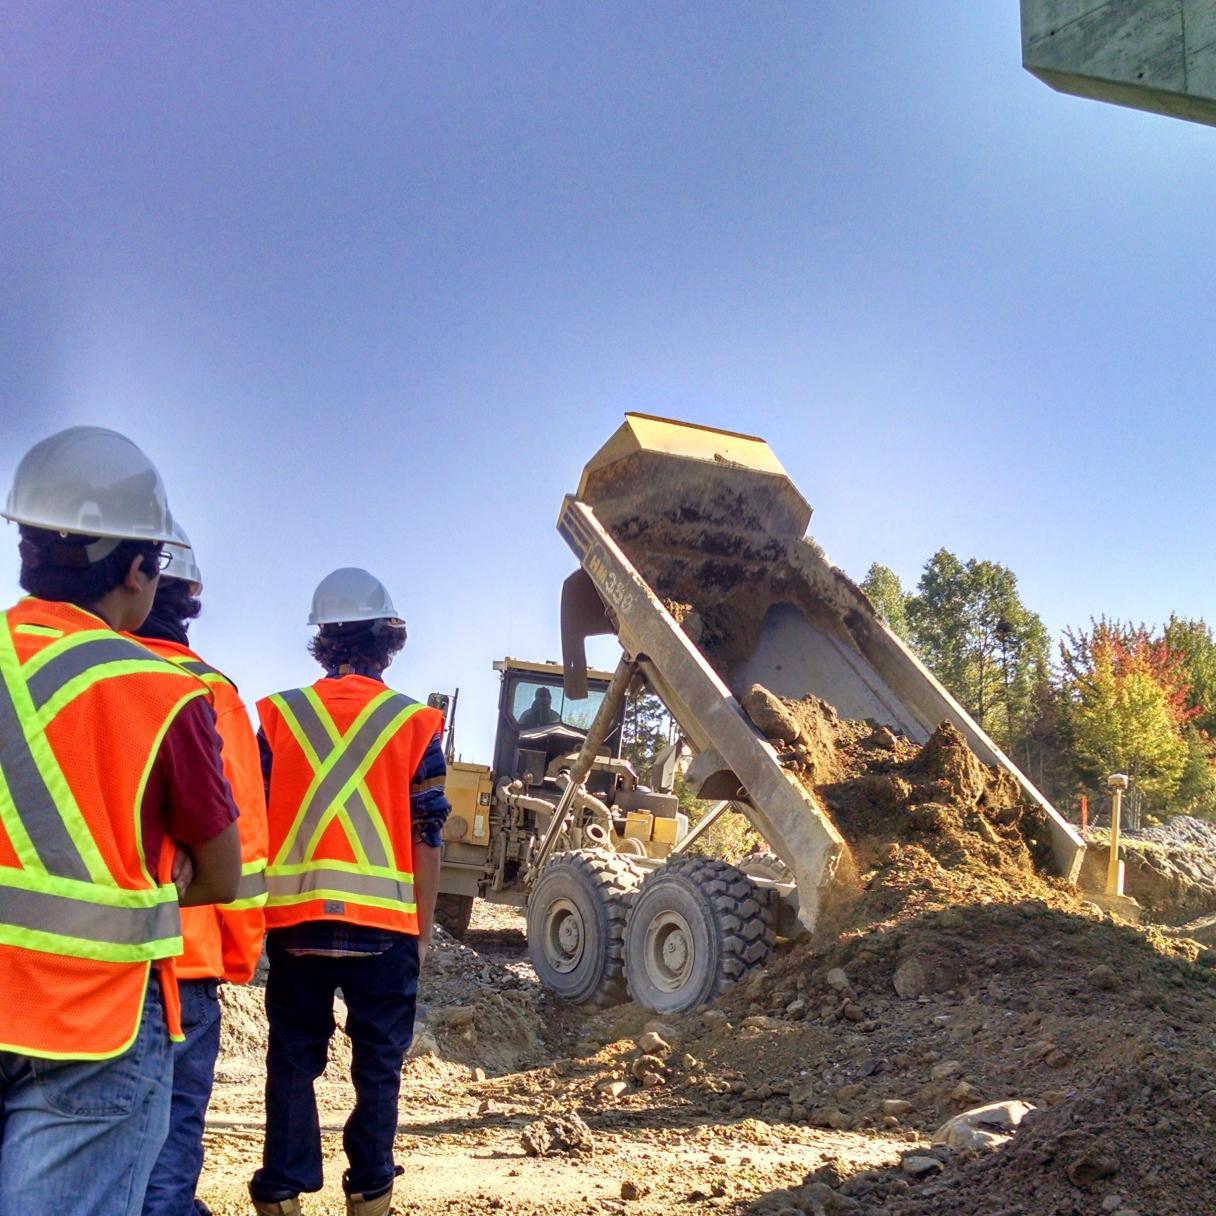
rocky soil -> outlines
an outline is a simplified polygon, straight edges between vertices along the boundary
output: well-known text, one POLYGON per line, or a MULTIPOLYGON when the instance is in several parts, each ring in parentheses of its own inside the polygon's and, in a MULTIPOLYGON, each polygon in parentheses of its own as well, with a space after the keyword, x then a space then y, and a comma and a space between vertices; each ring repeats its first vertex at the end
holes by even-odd
MULTIPOLYGON (((1216 1166, 1211 1120, 1216 1114, 1216 989, 1205 948, 1190 938, 1116 920, 1042 872, 1044 824, 1013 782, 980 764, 949 727, 921 748, 873 724, 840 722, 828 706, 809 701, 781 704, 780 726, 798 776, 825 804, 853 849, 856 881, 813 938, 781 946, 769 966, 730 990, 716 1006, 660 1023, 632 1004, 589 1016, 551 1002, 530 973, 518 913, 480 906, 466 944, 440 939, 423 972, 424 1015, 404 1079, 398 1158, 406 1168, 395 1209, 400 1213, 715 1213, 768 1216, 850 1212, 918 1216, 1190 1216, 1208 1210, 1216 1166), (952 1134, 953 1145, 932 1142, 944 1122, 961 1112, 1005 1099, 1019 1100, 1020 1126, 952 1134)), ((242 1188, 258 1157, 263 1028, 257 987, 225 994, 227 1020, 202 1193, 218 1216, 247 1211, 242 1188)), ((305 1212, 340 1214, 340 1124, 349 1105, 348 1049, 339 1033, 321 1090, 328 1184, 305 1212)))
MULTIPOLYGON (((1186 816, 1176 816, 1158 826, 1121 834, 1121 854, 1125 867, 1125 891, 1143 905, 1153 919, 1165 924, 1178 925, 1216 912, 1216 824, 1186 816)), ((1082 880, 1087 885, 1101 887, 1104 882, 1109 859, 1109 831, 1102 829, 1090 832, 1082 880)))

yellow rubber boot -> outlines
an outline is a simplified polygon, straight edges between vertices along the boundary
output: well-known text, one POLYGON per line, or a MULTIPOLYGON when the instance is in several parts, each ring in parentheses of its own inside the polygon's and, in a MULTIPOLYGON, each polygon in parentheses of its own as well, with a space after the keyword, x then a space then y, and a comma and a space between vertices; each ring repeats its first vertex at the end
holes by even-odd
POLYGON ((393 1189, 391 1185, 388 1191, 368 1200, 361 1194, 352 1194, 347 1196, 346 1203, 347 1216, 388 1216, 391 1206, 393 1189))
POLYGON ((271 1202, 252 1200, 255 1212, 259 1216, 301 1216, 302 1210, 298 1197, 284 1200, 271 1202))

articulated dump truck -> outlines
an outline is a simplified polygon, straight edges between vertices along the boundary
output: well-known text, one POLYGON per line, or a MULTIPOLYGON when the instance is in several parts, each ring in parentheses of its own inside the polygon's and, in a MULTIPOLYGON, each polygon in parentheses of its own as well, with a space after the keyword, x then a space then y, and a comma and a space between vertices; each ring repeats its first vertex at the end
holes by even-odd
MULTIPOLYGON (((586 465, 576 494, 564 499, 557 528, 581 565, 563 588, 562 637, 566 692, 577 699, 586 689, 585 638, 610 631, 625 652, 583 750, 597 747, 597 721, 610 722, 615 700, 637 675, 662 699, 694 755, 685 775, 696 797, 715 801, 713 813, 743 812, 788 869, 785 875, 762 863, 749 874, 719 861, 687 854, 687 835, 666 859, 636 859, 642 876, 628 896, 623 932, 605 953, 607 970, 620 969, 635 1000, 658 1011, 681 1011, 711 998, 767 955, 783 904, 808 931, 847 860, 847 846, 824 807, 788 770, 779 751, 755 726, 740 703, 755 684, 782 698, 818 697, 844 719, 869 719, 922 744, 944 720, 954 723, 982 762, 1007 770, 1046 817, 1055 872, 1071 882, 1078 877, 1085 845, 1075 832, 882 621, 864 594, 806 534, 812 511, 765 442, 756 438, 634 414, 586 465)), ((561 949, 565 905, 546 905, 546 866, 534 875, 528 906, 529 933, 542 974, 575 961, 561 949)))
POLYGON ((1009 772, 1046 825, 1053 870, 1075 883, 1085 849, 1081 839, 880 619, 866 596, 806 534, 812 511, 762 439, 632 413, 584 469, 577 493, 565 498, 557 526, 581 567, 563 585, 561 618, 565 704, 592 706, 564 755, 546 754, 546 782, 495 775, 496 832, 528 830, 508 883, 500 871, 481 883, 480 894, 526 904, 530 956, 543 983, 575 1004, 603 1005, 629 997, 657 1012, 681 1012, 708 1001, 768 957, 778 932, 787 936, 814 929, 820 909, 850 869, 847 845, 819 798, 792 773, 787 745, 762 734, 742 706, 757 685, 779 699, 819 698, 842 719, 868 720, 919 745, 944 722, 952 722, 981 761, 1009 772), (642 779, 618 758, 621 711, 630 689, 641 682, 663 700, 692 756, 684 775, 694 795, 714 804, 690 833, 671 793, 671 762, 642 779), (687 851, 715 816, 745 814, 775 854, 748 857, 737 865, 687 851), (624 653, 614 673, 588 673, 584 642, 595 634, 615 634, 624 653))

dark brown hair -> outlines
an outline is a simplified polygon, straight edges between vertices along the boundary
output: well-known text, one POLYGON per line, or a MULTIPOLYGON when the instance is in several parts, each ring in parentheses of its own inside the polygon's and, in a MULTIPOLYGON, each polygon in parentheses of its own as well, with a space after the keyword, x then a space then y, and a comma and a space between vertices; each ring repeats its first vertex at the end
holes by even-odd
POLYGON ((143 556, 140 569, 149 578, 155 577, 159 569, 158 555, 162 546, 154 542, 123 540, 105 557, 90 563, 84 548, 100 538, 67 534, 22 524, 19 531, 22 538, 19 548, 22 561, 19 578, 20 586, 32 595, 49 601, 64 602, 87 608, 95 604, 125 580, 133 558, 143 556))
POLYGON ((309 644, 309 652, 328 673, 334 673, 344 666, 348 666, 356 672, 378 674, 388 667, 394 657, 405 645, 407 634, 405 625, 391 623, 385 619, 347 624, 323 625, 309 644))

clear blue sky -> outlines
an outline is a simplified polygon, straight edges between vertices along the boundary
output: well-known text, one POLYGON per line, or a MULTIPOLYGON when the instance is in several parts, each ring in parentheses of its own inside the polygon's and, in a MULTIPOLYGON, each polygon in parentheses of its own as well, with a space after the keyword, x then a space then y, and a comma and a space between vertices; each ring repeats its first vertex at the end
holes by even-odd
MULTIPOLYGON (((558 588, 573 562, 553 527, 562 495, 629 408, 763 434, 816 509, 811 532, 857 578, 877 559, 911 582, 936 547, 1007 563, 1052 630, 1100 612, 1158 622, 1171 612, 1212 616, 1216 130, 1056 95, 1021 69, 1017 1, 758 4, 77 4, 8 0, 0 29, 0 477, 6 488, 22 451, 52 429, 90 421, 128 432, 157 462, 206 570, 206 612, 192 634, 200 651, 232 672, 248 698, 313 676, 304 621, 313 584, 334 565, 364 564, 387 581, 409 621, 411 641, 391 677, 412 695, 460 685, 465 758, 488 757, 498 656, 556 657, 558 588)), ((4 600, 17 594, 13 551, 0 574, 4 600)))

